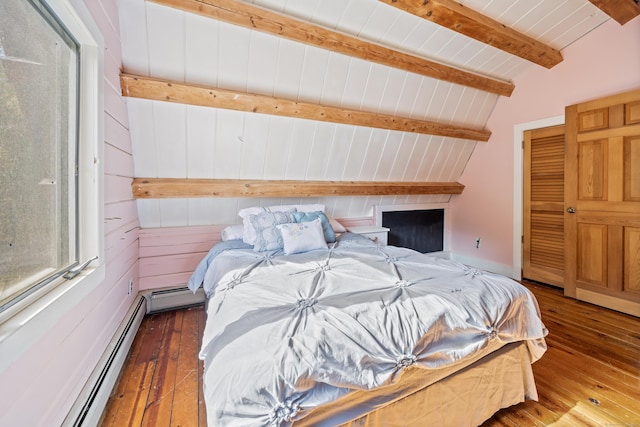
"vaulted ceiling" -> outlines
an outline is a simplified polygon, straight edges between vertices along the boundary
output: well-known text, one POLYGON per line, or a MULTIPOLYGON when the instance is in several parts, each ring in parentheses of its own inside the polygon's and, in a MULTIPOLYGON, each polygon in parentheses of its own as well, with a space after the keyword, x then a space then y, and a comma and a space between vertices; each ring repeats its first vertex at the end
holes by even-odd
MULTIPOLYGON (((260 180, 456 183, 476 145, 486 143, 491 131, 485 127, 499 96, 510 96, 515 78, 532 67, 552 67, 562 61, 561 50, 611 18, 605 12, 588 0, 471 0, 455 2, 448 0, 181 0, 119 0, 123 61, 122 89, 127 98, 136 177, 145 178, 260 180)), ((219 211, 244 204, 231 193, 224 201, 199 201, 167 195, 171 199, 139 201, 142 225, 179 225, 234 222, 233 216, 219 211)), ((372 204, 411 203, 448 200, 448 195, 422 196, 400 191, 398 196, 363 197, 345 207, 334 198, 318 194, 319 200, 334 208, 336 217, 365 215, 372 204)), ((210 188, 208 194, 222 194, 210 188)))

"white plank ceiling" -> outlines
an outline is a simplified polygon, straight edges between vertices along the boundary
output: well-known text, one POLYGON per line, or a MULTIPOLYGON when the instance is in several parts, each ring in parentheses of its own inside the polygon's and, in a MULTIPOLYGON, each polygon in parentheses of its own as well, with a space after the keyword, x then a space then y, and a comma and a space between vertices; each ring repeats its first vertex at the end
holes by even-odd
MULTIPOLYGON (((484 129, 499 96, 384 66, 141 0, 119 0, 124 72, 146 76, 336 106, 484 129)), ((136 177, 389 181, 458 181, 477 143, 465 140, 200 107, 127 98, 136 177)), ((254 0, 253 4, 382 45, 508 82, 534 64, 375 0, 254 0)), ((460 3, 559 50, 610 18, 586 0, 467 0, 460 3)), ((299 202, 298 200, 214 199, 138 200, 141 226, 146 227, 236 223, 236 211, 244 206, 299 202)), ((374 204, 448 202, 448 196, 404 196, 312 199, 325 204, 333 217, 357 217, 370 215, 374 204)))

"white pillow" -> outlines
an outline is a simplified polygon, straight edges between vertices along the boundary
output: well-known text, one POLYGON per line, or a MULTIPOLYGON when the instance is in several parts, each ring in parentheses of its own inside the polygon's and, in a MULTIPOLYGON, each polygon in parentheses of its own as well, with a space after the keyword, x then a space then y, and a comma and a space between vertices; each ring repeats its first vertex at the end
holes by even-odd
POLYGON ((243 238, 244 228, 243 224, 238 224, 234 225, 231 225, 224 228, 221 233, 221 237, 222 241, 241 239, 243 238))
POLYGON ((334 233, 343 233, 347 231, 345 227, 339 222, 336 220, 332 218, 329 218, 329 221, 334 233))
POLYGON ((257 215, 250 215, 249 219, 256 233, 256 237, 254 243, 254 251, 260 251, 275 250, 283 247, 283 239, 280 230, 276 227, 278 224, 291 223, 295 222, 295 217, 293 217, 292 212, 263 212, 257 215))
POLYGON ((301 205, 278 205, 266 207, 253 207, 245 208, 239 211, 238 214, 243 220, 243 236, 242 238, 245 243, 255 245, 256 233, 249 219, 250 215, 257 215, 263 212, 283 212, 290 211, 307 212, 320 211, 324 212, 326 206, 319 204, 303 204, 301 205))
POLYGON ((322 227, 321 221, 319 218, 312 221, 297 223, 292 223, 282 224, 275 226, 280 230, 284 246, 284 250, 285 254, 293 254, 318 249, 326 249, 327 247, 322 227))

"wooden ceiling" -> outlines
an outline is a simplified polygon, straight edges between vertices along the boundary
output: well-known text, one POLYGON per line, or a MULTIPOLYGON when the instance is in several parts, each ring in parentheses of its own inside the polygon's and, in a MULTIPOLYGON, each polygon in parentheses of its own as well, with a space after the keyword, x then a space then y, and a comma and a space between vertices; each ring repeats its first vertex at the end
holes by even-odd
MULTIPOLYGON (((514 88, 513 84, 413 55, 374 43, 238 0, 148 0, 159 4, 307 44, 441 80, 509 97, 514 88)), ((132 75, 122 75, 123 95, 143 98, 271 114, 284 115, 356 125, 486 141, 490 135, 489 131, 435 123, 385 115, 336 109, 330 106, 306 104, 274 97, 261 97, 257 94, 233 92, 218 88, 191 85, 190 96, 175 97, 176 88, 186 89, 187 85, 132 75), (204 101, 195 92, 209 93, 211 100, 204 101), (173 96, 167 94, 168 87, 173 89, 173 96), (292 106, 283 108, 286 103, 292 106)), ((556 49, 452 0, 379 0, 384 3, 549 69, 562 61, 562 54, 556 49)), ((619 22, 624 23, 640 13, 640 7, 635 0, 589 0, 619 22)))
MULTIPOLYGON (((545 1, 543 9, 524 1, 514 1, 512 7, 520 9, 525 16, 540 14, 536 21, 545 28, 519 26, 498 15, 487 16, 475 0, 456 2, 449 0, 378 0, 389 8, 379 13, 372 0, 320 1, 297 2, 285 0, 148 0, 168 9, 162 11, 143 7, 144 0, 131 0, 132 6, 120 7, 123 30, 123 73, 120 84, 126 97, 244 112, 248 114, 256 113, 360 127, 444 137, 443 141, 488 141, 491 132, 483 127, 498 96, 510 96, 514 88, 510 77, 525 69, 525 63, 550 68, 562 61, 561 49, 602 22, 594 12, 586 7, 586 0, 566 0, 561 4, 545 1), (343 61, 336 54, 356 60, 392 68, 404 81, 400 92, 384 91, 383 96, 398 100, 395 108, 383 108, 388 103, 382 98, 373 104, 366 100, 372 97, 365 91, 360 100, 336 99, 324 95, 306 96, 317 91, 318 86, 305 86, 305 76, 299 76, 297 96, 278 89, 279 83, 268 80, 271 59, 282 62, 276 67, 291 67, 291 56, 263 57, 264 69, 260 84, 237 80, 234 74, 220 75, 229 62, 221 58, 211 63, 218 71, 207 78, 203 70, 187 71, 186 64, 175 64, 179 56, 160 63, 157 58, 170 56, 157 49, 149 37, 155 23, 146 18, 146 47, 141 44, 141 34, 134 19, 150 13, 170 19, 182 19, 168 10, 184 12, 202 17, 196 24, 205 26, 207 20, 226 23, 240 28, 326 51, 330 60, 343 61), (419 97, 429 93, 431 86, 433 91, 428 109, 420 109, 419 97), (363 27, 349 8, 357 7, 369 21, 363 27), (462 36, 446 41, 433 25, 462 36), (375 35, 366 26, 385 28, 381 22, 388 19, 388 31, 375 35), (470 111, 487 112, 469 122, 470 111), (576 19, 559 19, 559 12, 567 13, 576 19), (433 41, 441 37, 443 48, 433 41), (437 98, 438 90, 447 96, 437 98), (408 82, 418 83, 414 89, 408 82), (255 85, 259 90, 248 90, 255 85)), ((637 13, 638 5, 632 0, 589 0, 621 23, 637 13)), ((176 37, 166 39, 165 48, 176 51, 176 37)), ((328 188, 342 177, 325 176, 328 188)), ((444 189, 453 181, 446 179, 426 183, 441 183, 444 189)), ((455 163, 460 164, 471 151, 466 150, 455 163)), ((372 69, 361 77, 373 82, 372 69)), ((402 187, 406 194, 415 194, 410 185, 402 187)), ((358 79, 353 68, 345 78, 358 79)), ((203 37, 196 43, 203 47, 209 46, 203 37)), ((422 157, 433 166, 440 160, 422 157)), ((162 27, 168 33, 175 33, 172 25, 162 27)), ((185 43, 193 26, 185 27, 185 43)), ((366 181, 383 182, 375 174, 366 181)), ((484 7, 496 11, 494 0, 484 7)), ((145 157, 133 156, 142 163, 148 163, 145 157)), ((222 49, 222 38, 212 46, 222 49)), ((156 167, 156 175, 162 179, 163 172, 156 167)), ((510 11, 509 16, 518 17, 517 11, 510 11)), ((238 183, 248 177, 239 174, 238 183)), ((276 182, 264 175, 261 180, 276 182)), ((431 186, 424 194, 434 194, 431 186)), ((350 94, 345 86, 342 97, 350 94)), ((451 179, 451 173, 440 174, 451 179)), ((280 86, 292 83, 283 80, 280 86)), ((191 50, 186 43, 182 49, 191 50)), ((328 87, 326 77, 323 91, 328 87)), ((338 194, 327 189, 327 194, 338 194)))

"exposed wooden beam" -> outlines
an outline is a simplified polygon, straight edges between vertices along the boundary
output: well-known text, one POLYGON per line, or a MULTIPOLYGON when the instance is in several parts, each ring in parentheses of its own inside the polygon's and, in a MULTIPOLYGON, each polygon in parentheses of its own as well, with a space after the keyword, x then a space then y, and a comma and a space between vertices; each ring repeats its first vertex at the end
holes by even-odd
POLYGON ((154 100, 258 113, 361 126, 408 132, 482 141, 487 141, 491 134, 489 130, 467 128, 463 127, 395 116, 320 105, 254 94, 208 87, 204 87, 126 74, 121 74, 122 92, 124 96, 154 100))
POLYGON ((270 34, 370 61, 411 72, 504 96, 510 96, 514 88, 513 84, 466 71, 395 50, 307 22, 290 17, 247 3, 235 0, 150 0, 157 3, 270 34))
POLYGON ((481 14, 452 0, 379 0, 383 2, 457 32, 547 68, 551 68, 563 60, 561 53, 557 50, 481 14))
POLYGON ((620 24, 623 25, 640 14, 640 5, 637 1, 631 0, 590 0, 590 2, 596 6, 620 24))
POLYGON ((196 179, 138 178, 134 178, 132 185, 133 194, 135 198, 190 198, 213 197, 274 197, 278 198, 293 197, 355 196, 385 195, 461 194, 465 186, 455 182, 387 182, 321 181, 269 180, 196 179))

